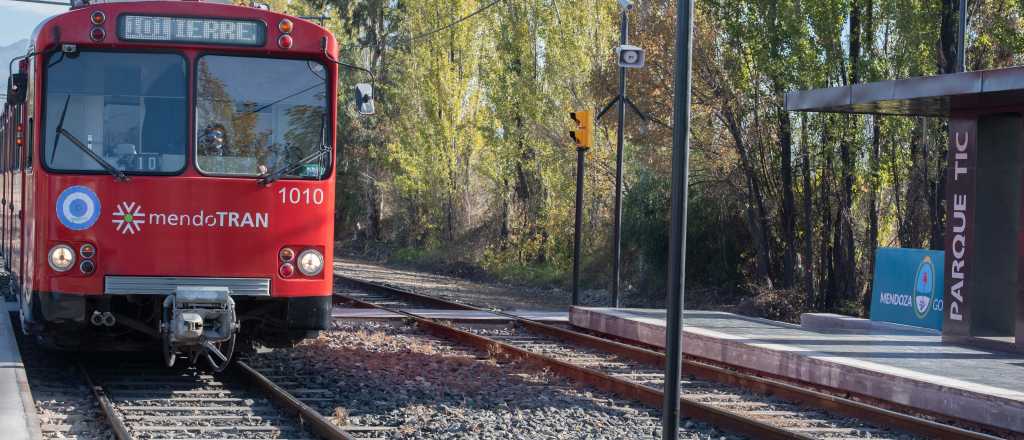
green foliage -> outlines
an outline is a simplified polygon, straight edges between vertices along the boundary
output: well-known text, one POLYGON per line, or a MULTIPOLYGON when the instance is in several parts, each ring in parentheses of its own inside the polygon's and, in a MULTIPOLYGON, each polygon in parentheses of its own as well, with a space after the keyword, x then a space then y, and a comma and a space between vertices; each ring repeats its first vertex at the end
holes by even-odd
MULTIPOLYGON (((719 0, 698 3, 695 29, 690 206, 686 278, 690 286, 744 291, 780 316, 821 305, 859 312, 859 295, 870 280, 870 261, 874 245, 922 247, 938 245, 933 230, 944 222, 941 191, 947 144, 942 121, 914 118, 787 114, 782 97, 786 91, 938 73, 946 61, 943 16, 954 2, 837 0, 719 0), (801 298, 799 307, 782 306, 792 298, 801 298)), ((567 136, 569 110, 598 109, 615 93, 617 73, 611 53, 618 36, 616 2, 601 0, 523 0, 500 2, 469 19, 447 26, 490 2, 479 0, 392 2, 381 0, 274 0, 290 13, 328 14, 344 60, 369 67, 377 74, 378 116, 357 118, 348 100, 349 86, 362 78, 345 72, 340 92, 337 228, 339 239, 358 245, 380 243, 400 249, 391 256, 404 262, 478 265, 502 279, 568 286, 573 244, 575 153, 567 136)), ((667 260, 671 130, 654 122, 643 123, 631 113, 627 116, 624 215, 624 285, 654 300, 664 291, 667 260)), ((671 121, 674 1, 642 1, 631 15, 631 41, 648 50, 648 67, 630 72, 629 96, 653 121, 671 121)), ((608 287, 615 157, 613 109, 597 126, 595 147, 587 154, 583 237, 585 286, 608 287)), ((1020 64, 1024 46, 1021 1, 981 0, 972 3, 969 65, 977 69, 1020 64)))

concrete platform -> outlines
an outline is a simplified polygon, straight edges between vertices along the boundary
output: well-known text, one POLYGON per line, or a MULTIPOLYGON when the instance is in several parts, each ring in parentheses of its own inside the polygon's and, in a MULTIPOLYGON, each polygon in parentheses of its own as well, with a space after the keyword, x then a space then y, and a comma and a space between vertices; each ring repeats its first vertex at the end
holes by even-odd
MULTIPOLYGON (((851 329, 812 330, 796 325, 720 312, 688 311, 684 314, 683 351, 687 354, 795 380, 826 386, 944 415, 1024 433, 1024 356, 957 346, 942 342, 939 334, 925 331, 893 328, 888 326, 851 329)), ((656 309, 618 309, 573 307, 569 319, 576 326, 661 347, 665 345, 665 310, 656 309)))
POLYGON ((14 329, 9 315, 6 311, 0 312, 0 432, 3 439, 41 439, 42 435, 35 405, 28 386, 27 378, 14 335, 14 329))
POLYGON ((802 313, 800 327, 808 330, 827 331, 841 330, 895 332, 905 332, 938 335, 942 335, 939 330, 878 321, 873 321, 869 319, 852 317, 844 315, 825 313, 802 313))
MULTIPOLYGON (((458 322, 508 322, 509 318, 491 313, 471 310, 447 310, 410 308, 401 310, 410 313, 429 318, 458 322)), ((403 319, 403 315, 378 309, 336 307, 332 311, 332 318, 336 321, 380 320, 403 319)), ((548 323, 569 323, 569 312, 514 310, 507 313, 527 319, 548 323)))

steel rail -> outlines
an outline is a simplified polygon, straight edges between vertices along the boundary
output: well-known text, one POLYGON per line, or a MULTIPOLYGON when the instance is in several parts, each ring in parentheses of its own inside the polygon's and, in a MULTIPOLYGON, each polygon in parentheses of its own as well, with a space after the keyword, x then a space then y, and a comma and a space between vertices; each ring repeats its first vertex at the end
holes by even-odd
POLYGON ((117 440, 132 440, 133 438, 121 419, 114 410, 113 405, 103 388, 95 384, 84 366, 79 362, 77 366, 82 377, 88 387, 96 398, 117 440))
MULTIPOLYGON (((805 388, 778 380, 756 376, 688 359, 683 362, 683 372, 701 379, 739 387, 759 394, 776 396, 800 405, 870 422, 885 427, 899 429, 929 438, 950 439, 998 440, 998 437, 922 418, 831 394, 805 388)), ((508 318, 527 329, 582 346, 617 355, 624 358, 653 367, 662 368, 666 359, 663 353, 554 326, 502 312, 431 297, 395 287, 339 275, 334 276, 339 279, 358 288, 380 293, 410 297, 417 301, 463 310, 484 311, 508 318)), ((466 338, 466 342, 474 345, 483 344, 480 348, 490 351, 492 345, 510 352, 524 352, 543 358, 543 356, 477 335, 452 328, 456 333, 451 337, 466 338), (468 337, 482 338, 489 342, 473 341, 468 337)), ((419 322, 429 322, 428 327, 445 326, 430 319, 398 310, 393 310, 353 298, 346 298, 364 306, 384 309, 410 317, 419 322)), ((703 405, 697 402, 688 402, 684 396, 682 402, 684 412, 696 418, 701 418, 688 403, 703 405)), ((663 403, 662 396, 652 403, 637 399, 660 408, 663 403)), ((598 372, 596 377, 605 376, 612 381, 627 382, 598 372)), ((1002 433, 1004 430, 986 426, 979 426, 984 429, 1002 433)), ((630 383, 656 392, 661 396, 661 391, 630 383)), ((565 363, 553 359, 549 359, 542 362, 565 363)), ((617 386, 607 390, 616 392, 617 386)))
MULTIPOLYGON (((661 408, 665 394, 660 390, 611 376, 607 374, 582 367, 469 332, 415 314, 370 303, 352 298, 345 298, 363 306, 377 308, 401 315, 416 322, 421 328, 432 335, 484 351, 495 357, 525 362, 567 378, 592 386, 600 390, 613 393, 627 399, 637 401, 655 408, 661 408)), ((688 416, 723 428, 732 432, 759 439, 776 440, 787 439, 810 440, 815 438, 804 434, 796 433, 683 397, 680 401, 681 408, 688 416)))
MULTIPOLYGON (((284 412, 299 419, 299 425, 307 427, 311 430, 313 434, 325 440, 357 440, 357 438, 332 423, 300 400, 242 361, 236 361, 231 370, 249 382, 269 396, 270 400, 278 404, 284 412)), ((85 382, 96 398, 117 440, 134 440, 132 436, 121 418, 116 413, 112 402, 103 387, 95 384, 87 370, 82 364, 78 362, 77 366, 85 382)))
POLYGON ((280 405, 284 411, 299 418, 301 426, 308 424, 313 433, 327 440, 356 440, 356 438, 331 422, 287 391, 277 385, 253 368, 241 361, 236 360, 234 367, 236 371, 263 391, 274 401, 280 405))

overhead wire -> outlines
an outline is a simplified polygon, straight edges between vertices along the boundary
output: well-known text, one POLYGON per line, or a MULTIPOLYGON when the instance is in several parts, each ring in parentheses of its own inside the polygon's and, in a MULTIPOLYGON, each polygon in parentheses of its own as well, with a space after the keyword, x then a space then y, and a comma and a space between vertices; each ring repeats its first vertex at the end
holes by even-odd
MULTIPOLYGON (((493 0, 493 1, 454 21, 445 25, 410 37, 397 39, 396 43, 409 43, 426 38, 438 33, 456 26, 482 13, 505 0, 493 0)), ((346 44, 342 48, 368 48, 378 46, 374 44, 346 44)), ((384 46, 391 46, 394 42, 390 44, 385 42, 384 46)))
POLYGON ((458 25, 467 20, 479 14, 505 0, 495 0, 490 3, 478 9, 467 15, 462 17, 457 20, 439 28, 434 29, 414 36, 409 38, 408 41, 411 42, 428 37, 458 25))

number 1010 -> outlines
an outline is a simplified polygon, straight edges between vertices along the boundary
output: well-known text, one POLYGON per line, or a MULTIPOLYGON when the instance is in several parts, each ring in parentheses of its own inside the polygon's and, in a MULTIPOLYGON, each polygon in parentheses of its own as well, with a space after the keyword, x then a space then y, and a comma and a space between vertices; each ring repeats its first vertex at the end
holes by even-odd
POLYGON ((282 188, 278 190, 282 204, 308 204, 321 205, 324 201, 324 193, 323 189, 315 188, 317 189, 301 189, 293 187, 294 188, 282 188))

